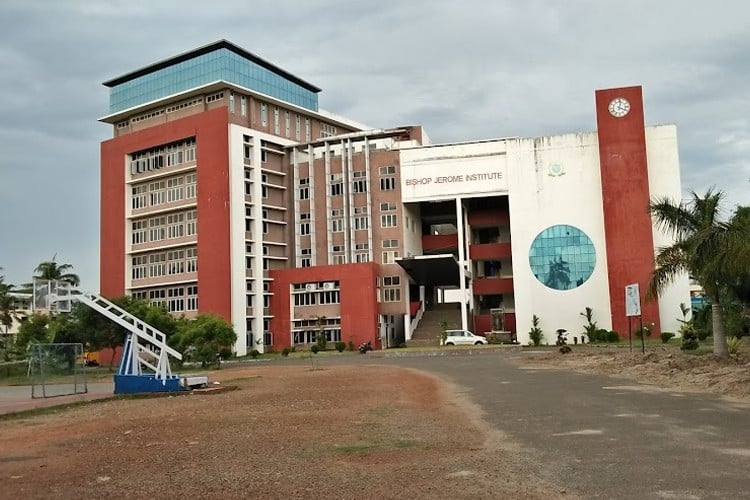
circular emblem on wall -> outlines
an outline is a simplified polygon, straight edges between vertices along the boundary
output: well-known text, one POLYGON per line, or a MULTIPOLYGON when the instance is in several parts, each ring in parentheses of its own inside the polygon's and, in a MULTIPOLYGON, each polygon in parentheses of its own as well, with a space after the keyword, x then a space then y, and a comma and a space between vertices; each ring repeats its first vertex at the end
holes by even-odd
POLYGON ((553 176, 560 176, 564 174, 565 172, 564 168, 561 164, 557 163, 553 163, 548 166, 548 175, 553 176))
POLYGON ((540 232, 532 242, 529 252, 529 262, 531 270, 538 281, 549 288, 557 290, 568 290, 577 288, 586 282, 592 274, 596 263, 596 250, 590 238, 582 231, 576 227, 568 225, 554 225, 540 232))

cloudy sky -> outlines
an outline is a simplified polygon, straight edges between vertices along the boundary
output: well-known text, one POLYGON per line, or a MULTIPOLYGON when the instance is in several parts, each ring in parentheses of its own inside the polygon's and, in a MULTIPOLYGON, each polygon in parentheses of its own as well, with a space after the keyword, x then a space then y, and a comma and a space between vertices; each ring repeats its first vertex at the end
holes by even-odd
POLYGON ((111 136, 111 128, 96 121, 108 112, 108 92, 101 82, 167 57, 225 38, 322 88, 320 107, 376 127, 423 123, 434 143, 508 136, 533 136, 595 130, 594 95, 595 89, 643 84, 647 124, 675 123, 678 127, 683 187, 701 192, 712 186, 727 192, 727 206, 750 203, 750 5, 746 1, 632 0, 627 3, 596 0, 411 0, 348 1, 338 0, 215 1, 87 0, 3 0, 0 5, 0 267, 8 282, 27 283, 37 263, 56 257, 58 263, 71 263, 82 278, 84 290, 98 291, 99 215, 99 142, 111 136))

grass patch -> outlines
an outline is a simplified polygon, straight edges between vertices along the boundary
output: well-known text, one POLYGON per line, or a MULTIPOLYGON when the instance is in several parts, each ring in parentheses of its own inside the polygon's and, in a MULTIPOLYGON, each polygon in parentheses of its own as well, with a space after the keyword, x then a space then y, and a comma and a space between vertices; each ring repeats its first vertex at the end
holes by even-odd
POLYGON ((399 439, 394 444, 395 447, 401 449, 417 447, 421 444, 417 441, 413 440, 399 439))
POLYGON ((381 445, 374 443, 359 443, 361 444, 339 445, 334 445, 332 450, 336 453, 346 455, 366 453, 377 449, 381 447, 381 445))

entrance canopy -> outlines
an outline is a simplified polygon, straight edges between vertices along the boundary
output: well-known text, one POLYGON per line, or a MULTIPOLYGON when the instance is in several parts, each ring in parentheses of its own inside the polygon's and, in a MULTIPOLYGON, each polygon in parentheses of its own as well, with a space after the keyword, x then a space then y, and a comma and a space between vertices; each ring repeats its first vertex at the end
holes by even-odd
POLYGON ((458 261, 452 254, 441 254, 439 255, 428 255, 400 258, 395 260, 417 284, 423 285, 452 286, 460 287, 460 273, 458 261))

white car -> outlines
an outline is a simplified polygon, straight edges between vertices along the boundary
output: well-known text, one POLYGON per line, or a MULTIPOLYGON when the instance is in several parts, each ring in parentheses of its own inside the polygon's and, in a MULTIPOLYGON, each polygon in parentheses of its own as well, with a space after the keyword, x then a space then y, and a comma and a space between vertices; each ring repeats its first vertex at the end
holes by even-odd
POLYGON ((467 330, 446 330, 447 337, 445 339, 444 345, 452 346, 453 345, 478 345, 489 344, 485 337, 476 335, 467 330))

